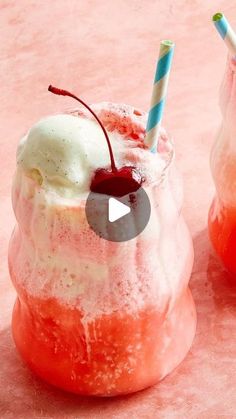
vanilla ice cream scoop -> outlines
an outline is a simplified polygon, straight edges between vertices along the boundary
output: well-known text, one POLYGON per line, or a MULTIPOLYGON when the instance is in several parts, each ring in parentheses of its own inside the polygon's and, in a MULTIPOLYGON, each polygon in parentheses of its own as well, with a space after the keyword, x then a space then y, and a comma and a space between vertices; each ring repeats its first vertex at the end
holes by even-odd
MULTIPOLYGON (((34 125, 20 143, 17 154, 17 163, 31 176, 46 188, 54 188, 63 191, 63 195, 67 194, 88 192, 92 176, 96 169, 101 167, 105 168, 110 166, 110 159, 107 144, 100 126, 93 120, 80 116, 76 116, 68 114, 59 114, 44 118, 34 125)), ((116 159, 118 168, 122 163, 119 159, 129 144, 120 138, 121 134, 115 133, 109 133, 109 137, 116 159)))
POLYGON ((85 198, 90 191, 101 193, 110 194, 104 181, 112 178, 116 182, 112 190, 118 194, 127 194, 127 188, 130 192, 139 188, 144 181, 146 185, 161 180, 164 174, 164 169, 171 159, 172 149, 163 128, 160 133, 160 145, 157 153, 152 153, 144 147, 143 141, 145 133, 144 125, 146 120, 145 113, 141 113, 128 106, 105 103, 100 108, 93 105, 94 111, 85 103, 69 92, 49 86, 49 90, 56 94, 72 97, 84 105, 93 116, 76 111, 46 117, 33 126, 19 144, 17 155, 18 172, 29 177, 33 179, 42 187, 45 192, 52 192, 64 198, 78 198, 81 194, 85 198), (130 182, 124 191, 117 179, 122 177, 130 182))

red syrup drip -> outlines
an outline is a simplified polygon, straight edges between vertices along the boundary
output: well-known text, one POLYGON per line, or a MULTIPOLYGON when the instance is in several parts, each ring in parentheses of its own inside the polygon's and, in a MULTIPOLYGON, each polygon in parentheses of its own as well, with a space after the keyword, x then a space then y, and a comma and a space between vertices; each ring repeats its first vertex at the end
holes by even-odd
POLYGON ((110 195, 113 196, 120 197, 125 195, 136 191, 140 188, 143 181, 144 180, 141 175, 134 166, 125 166, 119 169, 117 169, 114 158, 114 156, 109 138, 106 130, 99 118, 87 104, 79 98, 73 94, 65 90, 59 89, 50 85, 47 89, 54 94, 71 97, 78 101, 86 108, 87 108, 97 121, 102 129, 107 142, 110 157, 111 165, 111 169, 104 168, 100 168, 96 170, 93 177, 91 182, 90 189, 92 192, 110 195))

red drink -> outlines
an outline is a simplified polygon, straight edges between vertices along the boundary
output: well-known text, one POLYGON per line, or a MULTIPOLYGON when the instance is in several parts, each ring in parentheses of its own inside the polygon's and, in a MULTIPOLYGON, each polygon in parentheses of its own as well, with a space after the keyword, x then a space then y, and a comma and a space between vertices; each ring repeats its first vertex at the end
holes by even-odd
POLYGON ((220 103, 223 116, 222 124, 216 141, 213 147, 211 155, 211 169, 216 188, 216 195, 212 203, 209 213, 209 218, 208 222, 210 238, 214 248, 227 270, 234 276, 236 275, 236 261, 235 257, 236 241, 236 197, 235 193, 236 171, 236 150, 235 146, 236 132, 235 116, 236 102, 236 80, 235 75, 236 65, 234 59, 229 59, 227 65, 226 73, 221 88, 220 103))
MULTIPOLYGON (((188 286, 193 260, 192 240, 180 212, 182 192, 173 163, 173 147, 163 131, 156 155, 143 148, 146 116, 127 106, 103 104, 94 108, 110 134, 119 135, 119 140, 127 144, 125 149, 117 149, 123 164, 129 163, 144 170, 146 179, 143 186, 149 197, 152 209, 150 221, 143 232, 135 238, 126 242, 109 242, 99 237, 90 229, 85 216, 85 204, 86 194, 73 195, 71 183, 64 186, 50 174, 51 166, 46 171, 48 178, 44 177, 43 169, 31 167, 25 163, 19 163, 13 187, 13 205, 18 223, 11 240, 9 254, 9 264, 11 277, 18 294, 13 314, 13 334, 17 348, 28 365, 43 379, 54 385, 79 394, 110 396, 129 393, 145 388, 159 381, 182 361, 190 347, 194 336, 196 324, 195 306, 188 286)), ((55 150, 54 158, 61 151, 55 150)))

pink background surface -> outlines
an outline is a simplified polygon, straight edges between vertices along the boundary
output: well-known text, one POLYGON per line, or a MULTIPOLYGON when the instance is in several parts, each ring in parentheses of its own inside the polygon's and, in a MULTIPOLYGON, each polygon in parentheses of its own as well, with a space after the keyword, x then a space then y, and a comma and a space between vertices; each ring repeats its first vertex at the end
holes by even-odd
POLYGON ((0 75, 1 83, 0 128, 0 165, 1 169, 0 192, 0 418, 100 418, 104 419, 123 418, 236 418, 236 288, 229 285, 226 274, 213 254, 209 245, 206 228, 207 211, 214 189, 208 166, 209 151, 220 120, 218 105, 218 92, 225 65, 226 51, 210 20, 213 13, 221 9, 236 27, 236 9, 235 0, 210 1, 190 0, 129 0, 101 1, 95 0, 50 0, 0 0, 0 75), (197 334, 190 353, 178 369, 157 386, 131 396, 108 399, 90 399, 67 394, 42 383, 23 365, 14 347, 10 331, 11 313, 16 294, 9 280, 7 268, 7 245, 14 223, 10 199, 11 180, 14 171, 16 145, 21 135, 41 116, 73 105, 69 99, 55 97, 47 92, 47 87, 50 83, 75 92, 88 102, 107 100, 125 102, 147 110, 160 38, 171 38, 177 43, 170 83, 164 124, 175 139, 178 165, 184 174, 185 197, 184 213, 193 235, 196 259, 190 285, 197 305, 198 319, 197 334))

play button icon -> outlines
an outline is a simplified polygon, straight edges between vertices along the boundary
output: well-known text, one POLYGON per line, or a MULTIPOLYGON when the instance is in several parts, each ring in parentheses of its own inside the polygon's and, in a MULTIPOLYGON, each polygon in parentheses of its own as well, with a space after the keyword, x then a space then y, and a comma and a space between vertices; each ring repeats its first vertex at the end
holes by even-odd
POLYGON ((110 222, 114 222, 121 218, 122 217, 130 213, 131 210, 129 206, 126 205, 114 198, 109 198, 109 202, 108 207, 109 205, 108 212, 108 218, 110 222))
MULTIPOLYGON (((91 229, 100 237, 109 241, 118 242, 122 242, 130 240, 139 235, 145 228, 149 221, 151 210, 150 202, 147 194, 143 188, 139 186, 139 189, 134 192, 128 193, 123 196, 113 196, 104 193, 90 192, 87 199, 85 208, 87 221, 91 229)), ((106 182, 106 189, 110 189, 106 182)))

